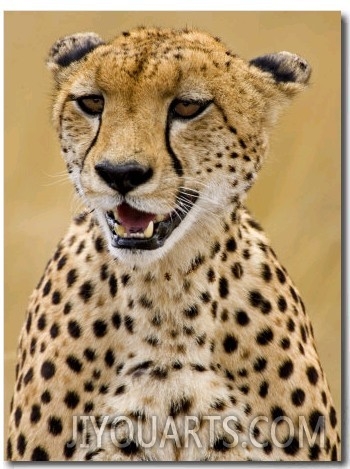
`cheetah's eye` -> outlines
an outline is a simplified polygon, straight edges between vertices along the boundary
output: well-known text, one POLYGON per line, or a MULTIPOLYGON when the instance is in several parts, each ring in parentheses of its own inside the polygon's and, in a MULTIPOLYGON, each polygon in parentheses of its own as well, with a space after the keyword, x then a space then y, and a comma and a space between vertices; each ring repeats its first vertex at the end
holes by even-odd
POLYGON ((193 118, 200 114, 211 102, 203 102, 184 101, 176 100, 172 108, 174 117, 182 118, 187 119, 193 118))
POLYGON ((96 95, 91 95, 87 96, 83 96, 76 99, 76 101, 78 105, 81 109, 83 111, 87 114, 92 116, 96 116, 101 114, 103 110, 104 106, 104 99, 102 96, 96 95))

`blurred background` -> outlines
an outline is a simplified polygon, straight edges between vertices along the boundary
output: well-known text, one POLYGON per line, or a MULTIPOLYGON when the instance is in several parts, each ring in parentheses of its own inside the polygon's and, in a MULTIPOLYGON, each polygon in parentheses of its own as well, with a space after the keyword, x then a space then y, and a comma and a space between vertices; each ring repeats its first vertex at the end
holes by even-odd
POLYGON ((281 262, 285 266, 301 293, 314 326, 317 348, 328 379, 340 420, 341 380, 341 346, 340 235, 341 158, 340 111, 341 18, 338 12, 147 12, 5 12, 5 325, 5 435, 10 401, 14 383, 15 357, 18 338, 29 296, 42 274, 46 263, 79 207, 66 176, 50 114, 52 80, 44 62, 50 47, 59 37, 79 31, 95 31, 107 40, 125 30, 139 25, 171 27, 198 27, 222 38, 232 51, 247 59, 270 52, 288 50, 304 57, 312 64, 313 72, 310 88, 296 98, 279 122, 272 135, 269 158, 248 198, 248 206, 267 233, 281 262))

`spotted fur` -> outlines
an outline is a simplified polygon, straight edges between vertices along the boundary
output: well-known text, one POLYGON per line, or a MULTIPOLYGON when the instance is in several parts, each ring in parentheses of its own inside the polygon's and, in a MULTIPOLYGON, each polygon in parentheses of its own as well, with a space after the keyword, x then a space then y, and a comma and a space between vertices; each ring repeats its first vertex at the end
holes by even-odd
POLYGON ((56 250, 31 297, 19 344, 15 391, 11 411, 7 458, 13 460, 336 460, 340 456, 337 420, 329 389, 316 352, 313 331, 301 298, 285 269, 280 264, 263 231, 244 206, 245 194, 253 183, 266 155, 268 133, 278 114, 291 97, 306 86, 311 69, 303 59, 283 51, 246 62, 229 51, 218 39, 194 30, 170 30, 138 28, 106 43, 92 33, 74 35, 56 42, 47 59, 56 81, 53 115, 69 174, 88 210, 76 218, 56 250), (148 251, 114 248, 104 214, 124 200, 140 211, 163 214, 178 208, 182 220, 161 248, 148 251), (123 196, 109 186, 96 174, 95 165, 106 159, 116 164, 133 161, 153 169, 151 178, 123 196), (192 119, 180 120, 169 111, 175 99, 208 102, 207 107, 192 119), (77 104, 77 97, 103 94, 104 113, 87 116, 77 104), (116 416, 125 416, 142 431, 145 442, 151 441, 152 416, 157 420, 156 442, 147 448, 123 423, 113 424, 116 416), (315 439, 311 444, 292 433, 284 418, 288 417, 296 428, 301 415, 315 439), (91 425, 84 429, 80 415, 96 416, 97 425, 106 425, 100 445, 91 425), (162 432, 169 421, 175 424, 178 437, 162 442, 162 432), (200 446, 193 435, 186 442, 186 416, 192 416, 200 446), (198 194, 195 202, 179 210, 179 194, 198 194), (229 433, 224 429, 223 418, 236 417, 229 433), (210 438, 210 416, 219 418, 210 438), (270 438, 273 424, 281 446, 270 438), (76 436, 73 431, 74 417, 78 423, 76 436), (253 436, 260 445, 251 444, 253 436))

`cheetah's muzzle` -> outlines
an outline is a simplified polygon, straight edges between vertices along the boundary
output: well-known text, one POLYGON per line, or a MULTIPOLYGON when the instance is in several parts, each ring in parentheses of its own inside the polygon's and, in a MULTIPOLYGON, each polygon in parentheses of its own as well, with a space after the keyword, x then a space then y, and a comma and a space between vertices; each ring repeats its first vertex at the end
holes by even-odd
POLYGON ((165 216, 161 216, 150 213, 139 211, 125 202, 120 205, 113 211, 106 212, 106 218, 112 237, 112 246, 116 248, 127 249, 153 250, 162 247, 173 231, 177 228, 195 203, 198 197, 198 193, 193 191, 193 194, 181 194, 181 200, 177 199, 177 209, 165 216))

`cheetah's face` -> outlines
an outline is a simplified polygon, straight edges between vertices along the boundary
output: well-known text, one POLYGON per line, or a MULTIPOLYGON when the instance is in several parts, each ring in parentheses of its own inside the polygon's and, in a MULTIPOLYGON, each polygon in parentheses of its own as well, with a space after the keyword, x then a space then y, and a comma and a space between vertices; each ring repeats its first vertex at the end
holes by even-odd
POLYGON ((219 42, 206 34, 193 31, 150 30, 138 29, 105 45, 95 34, 80 34, 59 40, 51 50, 49 65, 54 69, 57 83, 57 93, 54 108, 54 118, 60 134, 62 149, 69 173, 78 192, 95 212, 108 240, 111 253, 127 261, 141 256, 143 261, 158 259, 187 235, 194 241, 216 229, 221 213, 243 196, 252 184, 263 160, 267 145, 267 132, 279 106, 309 78, 309 68, 304 62, 289 53, 281 53, 248 63, 232 54, 219 42))

